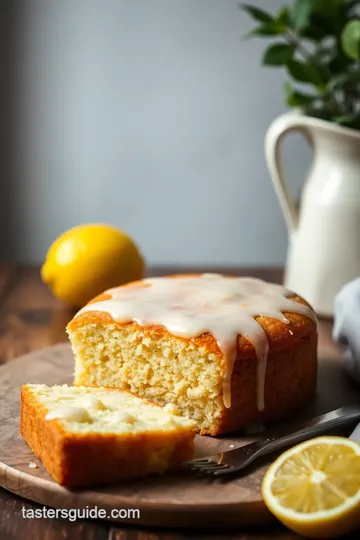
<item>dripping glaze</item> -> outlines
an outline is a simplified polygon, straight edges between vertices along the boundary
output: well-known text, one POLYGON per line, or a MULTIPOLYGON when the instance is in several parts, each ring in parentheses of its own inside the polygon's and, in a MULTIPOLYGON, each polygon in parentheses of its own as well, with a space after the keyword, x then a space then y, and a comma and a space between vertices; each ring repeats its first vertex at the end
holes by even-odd
POLYGON ((114 320, 125 323, 133 321, 141 325, 161 324, 170 333, 176 336, 190 338, 209 333, 216 339, 224 359, 223 398, 225 407, 231 407, 231 379, 237 351, 237 339, 239 335, 245 337, 254 347, 257 360, 257 406, 259 410, 264 410, 264 388, 269 346, 267 337, 261 325, 256 321, 255 317, 266 317, 278 320, 286 324, 290 323, 283 312, 302 314, 317 323, 316 316, 310 308, 291 299, 292 293, 281 286, 253 278, 244 278, 228 277, 217 274, 203 274, 199 276, 186 276, 171 278, 153 278, 143 280, 140 285, 115 288, 104 292, 112 298, 90 304, 81 309, 76 316, 86 312, 97 311, 107 312, 114 320))

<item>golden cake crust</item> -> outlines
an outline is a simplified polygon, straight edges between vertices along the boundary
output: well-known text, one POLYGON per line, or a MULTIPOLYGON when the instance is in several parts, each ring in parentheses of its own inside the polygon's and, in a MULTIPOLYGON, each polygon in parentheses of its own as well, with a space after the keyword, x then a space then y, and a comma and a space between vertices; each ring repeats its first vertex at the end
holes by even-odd
POLYGON ((246 427, 250 424, 259 422, 267 424, 290 416, 294 412, 309 402, 315 394, 317 381, 317 332, 311 332, 286 349, 276 350, 271 350, 268 355, 266 371, 266 380, 264 388, 264 395, 265 407, 263 411, 258 410, 256 398, 256 386, 257 382, 256 363, 253 358, 237 358, 234 367, 231 384, 231 409, 224 408, 221 419, 213 435, 230 432, 246 427))
POLYGON ((58 483, 71 488, 76 487, 115 483, 122 479, 137 478, 160 472, 179 470, 183 462, 193 457, 193 430, 180 426, 176 433, 169 433, 161 430, 134 436, 134 434, 88 433, 84 434, 67 431, 60 420, 46 420, 47 408, 40 403, 29 387, 23 385, 21 391, 21 401, 20 432, 36 456, 40 459, 47 470, 58 483), (163 470, 156 470, 157 466, 151 463, 151 456, 157 456, 160 449, 170 448, 167 456, 163 453, 158 457, 165 458, 163 470))
MULTIPOLYGON (((266 317, 255 317, 255 320, 261 325, 265 332, 268 340, 270 351, 276 351, 290 348, 303 337, 316 330, 316 326, 312 320, 300 314, 283 312, 291 324, 285 324, 279 320, 266 317)), ((115 323, 116 326, 131 326, 135 330, 141 327, 135 322, 125 322, 115 321, 108 313, 97 311, 81 313, 70 321, 67 327, 69 331, 73 331, 78 326, 85 323, 95 323, 106 324, 115 323)), ((222 354, 216 340, 209 332, 196 337, 186 338, 176 336, 176 338, 186 341, 191 341, 199 347, 206 347, 208 351, 217 354, 222 354)), ((253 346, 244 336, 238 336, 237 343, 237 358, 252 358, 256 359, 256 354, 253 346)), ((150 329, 161 337, 174 337, 161 325, 147 325, 146 328, 150 329)), ((88 303, 88 305, 94 303, 105 300, 111 299, 112 296, 104 293, 97 296, 88 303)), ((297 295, 291 297, 291 299, 308 307, 311 307, 304 299, 297 295)), ((136 281, 122 286, 137 287, 143 287, 147 285, 142 281, 136 281)), ((175 279, 183 277, 198 277, 197 273, 192 275, 176 275, 167 277, 170 279, 175 279)))

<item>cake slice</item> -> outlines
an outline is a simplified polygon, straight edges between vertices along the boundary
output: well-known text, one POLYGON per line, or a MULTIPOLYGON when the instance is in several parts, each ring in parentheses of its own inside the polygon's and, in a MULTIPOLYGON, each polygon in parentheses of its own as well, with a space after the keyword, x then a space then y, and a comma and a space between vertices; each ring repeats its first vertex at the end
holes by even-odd
POLYGON ((123 479, 140 477, 180 469, 183 462, 193 457, 194 423, 189 419, 179 416, 174 406, 169 404, 163 408, 136 397, 125 391, 102 388, 73 387, 66 385, 49 387, 45 385, 27 384, 22 387, 21 396, 21 434, 48 471, 58 483, 68 487, 75 487, 114 483, 123 479))
POLYGON ((245 428, 253 422, 271 422, 287 416, 308 402, 315 395, 317 368, 317 331, 316 316, 311 308, 302 298, 278 285, 251 278, 240 278, 211 274, 146 279, 106 291, 80 310, 67 327, 75 358, 75 385, 116 387, 129 390, 134 394, 162 405, 170 402, 177 406, 182 414, 195 420, 199 433, 215 435, 245 428))

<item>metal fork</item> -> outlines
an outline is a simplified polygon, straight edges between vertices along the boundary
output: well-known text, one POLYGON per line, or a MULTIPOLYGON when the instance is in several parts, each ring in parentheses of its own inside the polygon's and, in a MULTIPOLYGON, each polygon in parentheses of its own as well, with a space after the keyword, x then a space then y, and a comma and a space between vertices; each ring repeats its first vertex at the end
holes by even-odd
POLYGON ((303 422, 289 423, 267 430, 265 434, 265 438, 239 448, 221 453, 192 460, 185 463, 185 468, 197 472, 199 476, 204 476, 208 475, 218 477, 235 473, 243 470, 258 458, 301 442, 315 437, 321 434, 330 433, 337 429, 341 428, 350 427, 360 420, 360 406, 346 406, 303 422))

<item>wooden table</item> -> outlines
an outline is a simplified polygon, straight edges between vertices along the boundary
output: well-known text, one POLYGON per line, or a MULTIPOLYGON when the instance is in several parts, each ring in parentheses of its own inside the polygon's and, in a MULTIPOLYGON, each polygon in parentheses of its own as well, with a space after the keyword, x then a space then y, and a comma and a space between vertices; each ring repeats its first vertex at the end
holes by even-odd
MULTIPOLYGON (((56 299, 40 280, 38 267, 22 267, 0 263, 0 364, 10 361, 14 358, 36 349, 43 348, 66 340, 65 326, 72 317, 73 312, 56 299)), ((231 533, 215 531, 184 531, 180 533, 173 531, 152 531, 120 526, 112 523, 96 521, 79 521, 71 522, 59 519, 24 519, 21 513, 22 507, 29 508, 39 507, 0 488, 0 540, 10 540, 28 538, 52 540, 60 538, 64 539, 119 540, 189 540, 193 538, 208 539, 253 540, 282 539, 291 540, 299 537, 279 526, 275 526, 260 530, 235 531, 231 533)), ((251 275, 270 281, 280 282, 281 278, 281 270, 209 267, 205 268, 166 268, 151 268, 149 275, 161 275, 190 272, 221 272, 236 275, 251 275)), ((336 354, 336 348, 331 339, 331 321, 320 321, 320 348, 336 354)), ((358 533, 347 538, 358 538, 358 533)))

